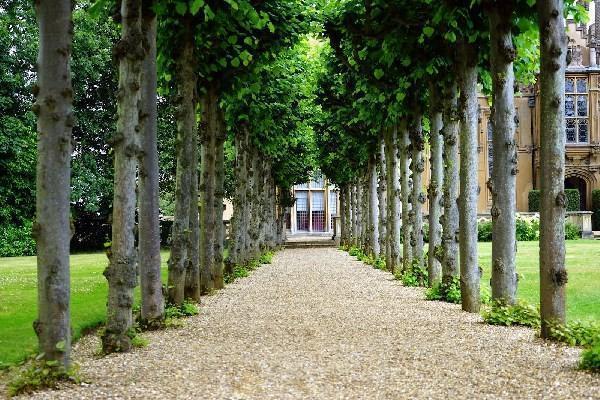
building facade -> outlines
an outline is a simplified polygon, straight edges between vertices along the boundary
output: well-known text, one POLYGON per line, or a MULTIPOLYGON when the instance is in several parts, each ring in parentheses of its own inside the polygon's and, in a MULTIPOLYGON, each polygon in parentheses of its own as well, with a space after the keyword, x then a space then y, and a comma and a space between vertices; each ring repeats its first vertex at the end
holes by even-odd
POLYGON ((286 211, 286 225, 289 233, 294 234, 333 234, 333 218, 338 215, 339 205, 339 200, 338 189, 329 183, 325 177, 320 173, 316 173, 309 183, 294 186, 294 196, 296 200, 294 205, 286 211))

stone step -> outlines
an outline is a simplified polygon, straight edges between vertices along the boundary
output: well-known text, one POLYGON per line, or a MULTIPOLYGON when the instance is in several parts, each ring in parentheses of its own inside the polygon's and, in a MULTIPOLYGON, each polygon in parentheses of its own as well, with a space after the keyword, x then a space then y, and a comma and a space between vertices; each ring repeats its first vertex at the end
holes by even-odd
POLYGON ((284 246, 286 249, 309 248, 319 248, 336 247, 336 243, 332 240, 322 241, 316 241, 294 241, 286 242, 284 246))

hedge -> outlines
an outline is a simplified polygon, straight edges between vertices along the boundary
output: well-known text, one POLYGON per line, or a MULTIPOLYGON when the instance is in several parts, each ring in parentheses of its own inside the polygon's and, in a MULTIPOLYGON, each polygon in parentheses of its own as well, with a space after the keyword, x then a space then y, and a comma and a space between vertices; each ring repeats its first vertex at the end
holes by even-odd
POLYGON ((593 213, 592 218, 592 222, 593 230, 600 230, 600 189, 596 189, 592 191, 592 209, 593 213))
MULTIPOLYGON (((567 211, 580 211, 580 195, 579 190, 575 189, 565 189, 567 200, 567 211)), ((540 190, 530 190, 528 197, 528 207, 530 212, 540 212, 540 190)))

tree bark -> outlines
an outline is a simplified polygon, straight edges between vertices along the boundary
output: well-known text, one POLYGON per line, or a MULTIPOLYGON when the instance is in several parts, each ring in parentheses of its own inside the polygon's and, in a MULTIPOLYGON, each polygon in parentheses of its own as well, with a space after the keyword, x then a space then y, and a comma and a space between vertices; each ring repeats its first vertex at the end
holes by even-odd
POLYGON ((215 144, 215 190, 214 207, 215 229, 214 272, 214 285, 215 289, 220 289, 224 288, 224 239, 223 208, 223 201, 225 194, 224 182, 225 178, 224 145, 226 137, 226 129, 223 111, 222 111, 217 99, 215 106, 217 113, 217 118, 215 144))
POLYGON ((495 3, 490 6, 489 13, 491 50, 490 56, 493 85, 493 158, 494 162, 491 179, 488 185, 492 194, 493 205, 491 209, 492 221, 492 271, 491 286, 493 299, 509 304, 514 304, 516 300, 517 281, 516 270, 516 217, 515 212, 517 161, 517 147, 515 135, 515 118, 513 61, 515 57, 515 50, 511 30, 514 3, 506 1, 501 4, 495 3))
POLYGON ((194 139, 196 135, 195 94, 196 79, 193 34, 190 19, 185 19, 184 24, 184 34, 182 46, 177 58, 177 101, 178 105, 177 114, 177 140, 176 144, 177 160, 175 199, 175 212, 172 233, 171 251, 168 263, 168 300, 170 304, 181 305, 185 298, 186 271, 188 267, 189 257, 188 253, 190 237, 190 208, 195 201, 191 197, 192 171, 196 166, 197 161, 193 155, 194 139))
POLYGON ((351 241, 353 246, 358 246, 358 235, 359 231, 358 226, 358 190, 357 179, 355 178, 352 185, 351 194, 351 203, 352 211, 351 215, 352 223, 352 236, 351 241))
POLYGON ((412 263, 411 232, 410 215, 411 210, 410 197, 411 190, 409 177, 410 167, 410 157, 408 148, 410 144, 409 135, 406 125, 406 121, 403 119, 398 128, 398 151, 400 163, 400 168, 401 182, 400 186, 401 190, 402 239, 403 249, 402 259, 403 271, 408 270, 412 263))
POLYGON ((388 231, 388 240, 390 248, 390 256, 386 263, 389 270, 394 273, 400 264, 401 244, 401 217, 402 213, 400 179, 400 171, 399 156, 400 156, 398 136, 398 126, 393 126, 386 130, 385 143, 387 153, 386 158, 386 169, 388 201, 388 212, 387 212, 389 224, 388 231))
POLYGON ((134 298, 134 289, 137 283, 135 239, 136 183, 137 158, 139 151, 139 113, 141 68, 144 55, 142 44, 141 17, 141 0, 122 0, 121 5, 122 28, 120 41, 115 45, 114 52, 119 62, 118 114, 116 132, 114 140, 114 196, 112 222, 112 245, 108 252, 109 264, 103 273, 108 282, 107 322, 105 332, 102 338, 102 346, 105 353, 131 350, 131 340, 128 334, 133 324, 132 309, 134 298))
POLYGON ((371 192, 370 191, 370 172, 368 171, 361 177, 362 193, 362 206, 361 204, 362 211, 361 215, 362 217, 362 227, 361 232, 362 236, 361 240, 363 245, 363 248, 366 253, 372 253, 370 229, 370 200, 369 200, 371 192))
POLYGON ((478 233, 477 227, 478 183, 478 114, 476 50, 472 44, 462 43, 459 47, 461 63, 459 67, 461 128, 460 133, 460 188, 459 217, 460 231, 459 238, 462 310, 469 312, 478 313, 480 308, 480 272, 478 264, 478 251, 477 247, 478 233))
POLYGON ((377 171, 377 165, 376 156, 372 154, 369 164, 369 210, 370 212, 369 217, 370 249, 374 257, 379 258, 381 250, 379 239, 379 211, 377 183, 378 176, 377 171))
POLYGON ((152 9, 154 0, 143 1, 142 8, 142 30, 147 48, 142 68, 141 109, 140 122, 142 134, 140 138, 141 150, 139 161, 139 224, 138 228, 139 242, 138 246, 141 294, 141 318, 145 326, 149 328, 157 328, 163 326, 164 312, 164 300, 161 277, 159 187, 159 169, 157 139, 157 71, 156 58, 157 54, 156 43, 157 24, 155 15, 152 9))
POLYGON ((541 106, 540 171, 541 198, 540 217, 540 278, 541 316, 542 322, 541 337, 546 338, 551 336, 550 323, 554 322, 565 323, 565 292, 567 280, 567 273, 565 263, 564 223, 566 204, 566 196, 564 191, 565 133, 564 102, 566 51, 567 40, 563 12, 563 0, 538 0, 537 5, 540 30, 541 54, 540 89, 541 106))
POLYGON ((357 180, 356 196, 357 206, 357 246, 363 250, 365 244, 363 240, 364 221, 363 214, 363 204, 364 206, 363 197, 364 197, 363 190, 362 177, 358 177, 357 180))
POLYGON ((200 201, 200 263, 201 267, 200 276, 200 286, 202 295, 209 293, 214 289, 215 270, 214 266, 216 230, 214 210, 216 185, 216 137, 215 133, 217 122, 217 111, 216 106, 218 99, 216 84, 211 84, 207 89, 207 93, 203 96, 202 107, 201 162, 200 201))
POLYGON ((411 214, 412 224, 412 233, 411 240, 413 263, 417 263, 418 267, 424 268, 424 250, 422 205, 425 203, 426 198, 423 192, 423 181, 422 177, 424 170, 424 160, 423 156, 424 146, 424 136, 422 128, 422 115, 420 111, 416 111, 410 127, 410 145, 412 156, 411 164, 412 180, 411 202, 412 206, 411 214))
POLYGON ((73 94, 71 81, 70 60, 72 44, 72 2, 68 0, 40 0, 35 3, 37 20, 40 34, 37 82, 35 89, 37 100, 33 107, 37 117, 37 138, 36 218, 33 231, 37 244, 38 319, 34 323, 34 329, 38 337, 39 351, 43 353, 46 360, 56 361, 65 368, 70 367, 71 340, 70 323, 70 241, 72 234, 70 222, 70 166, 72 131, 74 120, 72 105, 73 94))
POLYGON ((346 186, 344 185, 339 188, 339 198, 340 208, 339 212, 340 222, 340 232, 335 232, 339 235, 340 243, 343 247, 345 245, 346 237, 346 213, 345 211, 347 202, 346 197, 346 186))
POLYGON ((199 167, 198 146, 198 137, 197 124, 195 124, 196 128, 194 131, 190 141, 190 158, 192 163, 190 166, 190 182, 189 191, 190 195, 189 216, 189 236, 187 252, 187 262, 185 276, 185 286, 184 293, 186 298, 198 303, 200 302, 200 273, 199 256, 200 236, 199 213, 199 176, 198 171, 199 167))
POLYGON ((248 208, 247 191, 250 184, 248 174, 247 151, 247 143, 248 131, 245 125, 236 134, 235 138, 236 158, 236 162, 234 170, 236 183, 235 194, 233 201, 233 212, 231 226, 231 234, 232 242, 230 247, 229 264, 234 265, 242 265, 245 261, 246 235, 247 225, 243 225, 247 222, 248 208))
POLYGON ((429 96, 430 100, 430 162, 431 172, 429 188, 429 236, 428 267, 429 285, 433 287, 441 282, 441 265, 438 257, 441 244, 441 227, 440 218, 442 214, 442 192, 441 188, 443 184, 443 158, 442 160, 443 146, 441 132, 443 128, 442 122, 442 107, 440 101, 440 94, 435 84, 431 84, 429 96))
POLYGON ((442 270, 442 283, 447 288, 459 274, 458 256, 459 252, 458 244, 459 226, 458 196, 459 192, 459 170, 458 137, 459 127, 458 94, 456 81, 453 80, 444 87, 443 135, 444 139, 444 167, 443 204, 444 212, 442 218, 443 231, 442 238, 443 253, 442 270))
POLYGON ((388 208, 387 199, 387 188, 386 165, 385 144, 383 139, 379 143, 378 166, 378 194, 379 216, 379 244, 381 253, 380 257, 386 261, 386 267, 389 257, 389 243, 387 233, 388 219, 387 212, 388 208))

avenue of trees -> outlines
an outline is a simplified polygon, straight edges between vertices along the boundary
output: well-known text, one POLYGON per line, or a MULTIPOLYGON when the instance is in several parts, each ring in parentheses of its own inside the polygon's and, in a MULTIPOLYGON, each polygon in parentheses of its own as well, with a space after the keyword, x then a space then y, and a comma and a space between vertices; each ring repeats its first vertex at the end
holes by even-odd
POLYGON ((480 310, 480 270, 477 251, 477 199, 482 188, 478 187, 478 96, 482 91, 489 96, 492 105, 493 141, 493 171, 488 187, 492 194, 492 299, 500 304, 513 305, 517 300, 515 190, 516 186, 515 93, 519 83, 530 84, 538 71, 541 103, 541 175, 540 253, 542 337, 549 338, 552 323, 565 323, 565 287, 567 280, 564 239, 565 198, 564 187, 564 77, 567 53, 565 14, 581 16, 584 6, 575 2, 549 1, 368 1, 350 0, 327 15, 325 29, 332 48, 326 56, 327 73, 321 78, 319 98, 326 116, 322 122, 319 143, 321 168, 341 189, 341 240, 344 246, 356 247, 376 260, 383 260, 390 271, 409 276, 421 285, 438 286, 443 298, 452 289, 460 289, 463 310, 474 313, 480 310), (429 251, 424 253, 423 206, 428 201, 429 210, 428 231, 429 251), (423 181, 425 148, 429 149, 430 183, 426 189, 423 181), (518 58, 520 52, 534 56, 518 58))
MULTIPOLYGON (((312 116, 318 114, 313 101, 318 65, 307 35, 317 27, 314 5, 300 1, 152 1, 130 0, 76 4, 62 1, 36 1, 35 13, 39 30, 39 47, 33 111, 37 117, 38 145, 37 152, 36 213, 33 229, 37 243, 39 303, 39 317, 34 324, 43 357, 64 367, 70 366, 69 244, 73 228, 71 224, 71 156, 77 156, 76 117, 78 104, 74 99, 93 93, 97 86, 73 87, 71 70, 79 54, 74 54, 73 35, 79 34, 78 15, 91 20, 114 19, 116 26, 108 22, 107 31, 113 34, 112 50, 106 68, 115 72, 115 84, 109 85, 101 100, 116 116, 116 125, 106 125, 108 132, 98 163, 112 158, 111 238, 107 248, 109 262, 104 274, 108 282, 107 320, 102 337, 103 352, 128 351, 132 346, 134 288, 140 283, 142 298, 140 324, 150 330, 163 326, 165 304, 180 305, 186 300, 199 302, 201 295, 224 286, 224 273, 235 266, 248 263, 284 242, 284 209, 291 204, 290 190, 293 185, 307 180, 315 161, 312 116), (166 291, 160 279, 159 185, 166 180, 169 164, 176 164, 173 184, 174 216, 166 291), (236 206, 231 230, 230 257, 226 260, 223 218, 223 199, 228 194, 236 206), (175 136, 165 140, 159 127, 175 136), (171 162, 164 152, 172 153, 171 162)), ((15 16, 29 13, 25 2, 8 2, 2 9, 14 11, 15 16)), ((86 27, 86 34, 93 35, 93 29, 86 27)))
MULTIPOLYGON (((459 285, 464 311, 479 312, 481 271, 477 263, 477 199, 479 191, 477 175, 478 94, 482 89, 492 100, 494 169, 489 187, 493 195, 493 255, 492 296, 496 301, 512 305, 516 300, 514 89, 516 82, 530 83, 538 71, 542 113, 540 257, 542 337, 550 336, 550 323, 565 321, 564 174, 564 75, 566 60, 565 12, 582 14, 581 5, 561 0, 357 0, 335 1, 279 0, 132 0, 108 1, 36 0, 34 14, 28 1, 0 1, 2 12, 24 23, 0 25, 14 37, 39 38, 39 47, 2 37, 0 45, 24 62, 13 64, 14 78, 2 74, 16 95, 0 94, 20 120, 1 119, 11 129, 24 131, 37 120, 37 150, 28 141, 25 160, 12 156, 0 162, 3 169, 21 168, 37 156, 36 187, 7 182, 13 200, 35 193, 35 218, 32 228, 37 244, 39 316, 34 325, 44 358, 68 369, 70 364, 69 259, 73 212, 108 210, 112 233, 107 247, 108 265, 104 273, 108 283, 107 320, 101 343, 105 353, 131 350, 135 286, 141 285, 141 325, 149 330, 163 327, 165 304, 178 305, 224 287, 224 275, 284 243, 284 210, 292 205, 291 187, 306 180, 317 166, 341 189, 341 243, 359 248, 385 262, 390 271, 414 275, 420 284, 440 285, 442 293, 459 285), (161 282, 159 218, 163 186, 171 188, 174 217, 166 288, 161 282), (222 218, 224 197, 231 198, 235 207, 227 245, 222 218), (424 189, 426 147, 430 156, 430 186, 424 189), (32 96, 22 91, 29 85, 35 97, 31 113, 21 104, 32 96), (429 252, 424 252, 424 225, 428 223, 429 252), (87 191, 86 179, 103 185, 87 191), (423 221, 423 208, 428 200, 429 220, 423 221), (521 46, 526 53, 540 56, 517 58, 521 46)), ((0 221, 27 219, 27 211, 23 215, 0 213, 0 221)))

